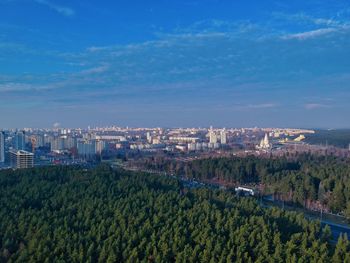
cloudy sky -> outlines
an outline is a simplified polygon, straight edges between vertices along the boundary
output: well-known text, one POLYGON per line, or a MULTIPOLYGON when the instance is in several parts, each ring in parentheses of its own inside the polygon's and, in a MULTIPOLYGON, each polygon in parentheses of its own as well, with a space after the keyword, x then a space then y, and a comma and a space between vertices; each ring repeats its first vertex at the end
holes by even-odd
POLYGON ((243 127, 261 126, 335 128, 350 127, 350 5, 348 1, 328 0, 288 1, 266 0, 181 0, 177 1, 167 0, 120 0, 114 1, 74 0, 0 0, 0 128, 23 127, 50 127, 57 122, 66 127, 105 125, 146 126, 208 126, 243 127))

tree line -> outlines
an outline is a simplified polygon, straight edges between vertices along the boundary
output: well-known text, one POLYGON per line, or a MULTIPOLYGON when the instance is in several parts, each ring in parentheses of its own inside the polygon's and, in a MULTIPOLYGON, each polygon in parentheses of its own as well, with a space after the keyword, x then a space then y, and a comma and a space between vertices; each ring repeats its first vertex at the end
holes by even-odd
POLYGON ((309 154, 301 154, 296 157, 288 158, 287 156, 278 158, 261 158, 253 156, 243 157, 233 157, 201 159, 188 162, 181 162, 174 160, 159 158, 154 158, 148 159, 142 164, 148 168, 153 169, 162 170, 179 175, 200 180, 220 180, 227 183, 240 184, 258 184, 264 187, 264 193, 279 193, 287 200, 303 206, 311 202, 316 202, 319 206, 327 209, 335 213, 343 213, 350 218, 350 160, 329 156, 316 156, 309 154))

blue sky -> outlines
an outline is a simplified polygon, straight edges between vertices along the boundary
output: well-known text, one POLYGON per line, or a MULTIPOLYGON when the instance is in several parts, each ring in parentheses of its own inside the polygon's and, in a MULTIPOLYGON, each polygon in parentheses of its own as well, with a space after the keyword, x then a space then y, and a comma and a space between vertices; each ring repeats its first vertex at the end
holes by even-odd
POLYGON ((260 1, 256 0, 234 1, 202 0, 116 1, 0 0, 0 128, 21 127, 50 127, 57 122, 66 127, 105 125, 146 126, 204 126, 247 127, 258 126, 343 128, 350 127, 350 41, 350 5, 348 1, 327 0, 291 1, 260 1))

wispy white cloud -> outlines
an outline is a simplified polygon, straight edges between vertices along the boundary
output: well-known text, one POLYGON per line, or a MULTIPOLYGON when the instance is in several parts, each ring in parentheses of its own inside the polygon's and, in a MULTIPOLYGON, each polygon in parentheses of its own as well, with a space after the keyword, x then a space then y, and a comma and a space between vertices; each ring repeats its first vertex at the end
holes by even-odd
POLYGON ((292 23, 293 24, 310 25, 323 26, 329 27, 334 26, 334 27, 343 25, 344 21, 333 19, 335 18, 328 18, 316 17, 308 15, 304 13, 289 14, 283 13, 274 13, 273 16, 276 19, 283 21, 288 21, 292 23))
POLYGON ((284 36, 281 37, 282 39, 289 40, 291 39, 304 40, 317 37, 326 35, 332 33, 336 32, 340 29, 334 28, 320 28, 322 29, 313 30, 305 32, 292 34, 288 34, 284 36))
POLYGON ((105 72, 109 69, 109 65, 103 65, 99 66, 88 69, 81 71, 80 74, 85 75, 101 73, 105 72))
POLYGON ((253 110, 264 109, 269 109, 278 107, 279 105, 275 103, 264 103, 260 104, 254 104, 242 105, 238 106, 238 109, 245 110, 251 110, 249 109, 253 110))
POLYGON ((29 91, 42 89, 38 87, 39 86, 23 83, 7 83, 3 84, 0 84, 0 93, 12 92, 29 91))
POLYGON ((66 16, 72 16, 76 13, 75 12, 72 8, 63 6, 57 5, 49 1, 45 0, 35 0, 35 2, 46 6, 60 14, 66 16))
POLYGON ((259 109, 266 108, 274 108, 278 106, 277 104, 273 103, 266 103, 264 104, 260 104, 250 105, 252 109, 253 108, 259 109))
POLYGON ((304 108, 308 110, 322 109, 327 108, 331 108, 331 105, 318 103, 308 103, 304 105, 304 108))
POLYGON ((275 24, 285 27, 290 25, 294 30, 298 30, 301 32, 283 32, 280 37, 283 39, 288 40, 292 39, 305 40, 313 38, 326 36, 332 33, 341 32, 349 28, 350 24, 349 20, 345 17, 341 16, 323 17, 317 17, 313 16, 303 13, 290 14, 282 13, 275 13, 271 16, 274 18, 275 24))

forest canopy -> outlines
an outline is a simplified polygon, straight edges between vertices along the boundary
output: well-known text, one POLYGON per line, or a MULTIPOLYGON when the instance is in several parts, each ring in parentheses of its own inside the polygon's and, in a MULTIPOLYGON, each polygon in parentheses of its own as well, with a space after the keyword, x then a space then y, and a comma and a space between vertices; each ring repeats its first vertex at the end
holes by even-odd
POLYGON ((122 171, 114 171, 104 165, 90 171, 74 167, 62 167, 58 166, 14 171, 0 171, 0 261, 11 262, 298 262, 343 262, 350 259, 350 245, 346 236, 341 236, 336 246, 331 245, 331 233, 328 226, 322 229, 318 221, 308 221, 300 214, 280 210, 276 208, 262 208, 253 198, 240 198, 228 191, 205 189, 187 189, 175 178, 122 171))

